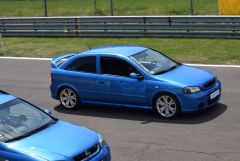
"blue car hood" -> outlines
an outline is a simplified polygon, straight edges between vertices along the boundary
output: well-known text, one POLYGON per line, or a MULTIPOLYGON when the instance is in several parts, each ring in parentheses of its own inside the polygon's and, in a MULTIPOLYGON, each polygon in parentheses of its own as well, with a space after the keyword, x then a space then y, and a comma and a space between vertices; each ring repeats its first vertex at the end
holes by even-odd
POLYGON ((214 74, 202 69, 185 65, 182 65, 177 68, 166 73, 160 75, 156 75, 155 78, 156 78, 163 81, 174 82, 172 83, 178 84, 182 86, 201 86, 208 81, 214 78, 215 75, 214 74))
POLYGON ((67 158, 71 158, 79 154, 94 145, 98 143, 98 135, 97 133, 86 128, 75 125, 61 121, 58 122, 45 129, 42 131, 21 140, 8 144, 8 147, 19 152, 36 156, 49 160, 67 160, 67 158))

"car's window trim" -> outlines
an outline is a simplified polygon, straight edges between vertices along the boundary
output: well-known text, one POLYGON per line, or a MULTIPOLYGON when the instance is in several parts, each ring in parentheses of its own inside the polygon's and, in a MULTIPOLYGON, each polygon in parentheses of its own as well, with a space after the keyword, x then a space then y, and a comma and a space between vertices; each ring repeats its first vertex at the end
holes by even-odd
MULTIPOLYGON (((133 79, 131 78, 126 76, 122 76, 109 74, 102 74, 100 75, 107 76, 118 77, 122 78, 133 79)), ((142 75, 144 80, 144 75, 141 74, 141 77, 142 75)))
MULTIPOLYGON (((78 73, 91 74, 96 75, 100 75, 96 72, 97 73, 93 73, 81 71, 69 70, 65 69, 66 71, 78 73)), ((97 71, 97 70, 96 69, 96 71, 97 71)))

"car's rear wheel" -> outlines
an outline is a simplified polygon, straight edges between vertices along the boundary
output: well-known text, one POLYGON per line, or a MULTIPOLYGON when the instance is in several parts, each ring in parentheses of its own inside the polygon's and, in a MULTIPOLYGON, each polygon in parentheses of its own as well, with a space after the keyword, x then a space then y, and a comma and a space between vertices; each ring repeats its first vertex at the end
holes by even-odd
POLYGON ((153 104, 155 112, 160 116, 164 118, 172 118, 176 117, 179 113, 180 110, 178 109, 180 108, 179 105, 178 101, 174 96, 170 94, 164 93, 159 95, 155 98, 154 105, 153 104))
POLYGON ((70 88, 64 87, 66 88, 61 89, 60 93, 59 94, 59 98, 60 102, 64 108, 69 109, 75 109, 79 104, 79 99, 75 91, 70 88))

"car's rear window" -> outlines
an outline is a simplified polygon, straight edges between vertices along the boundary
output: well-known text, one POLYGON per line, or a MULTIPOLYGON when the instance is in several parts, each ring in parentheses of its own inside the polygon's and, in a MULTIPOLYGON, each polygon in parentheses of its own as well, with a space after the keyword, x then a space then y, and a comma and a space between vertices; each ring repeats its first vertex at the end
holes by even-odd
POLYGON ((75 60, 65 68, 67 70, 79 72, 94 73, 96 73, 96 57, 94 56, 88 56, 84 57, 81 57, 75 60))

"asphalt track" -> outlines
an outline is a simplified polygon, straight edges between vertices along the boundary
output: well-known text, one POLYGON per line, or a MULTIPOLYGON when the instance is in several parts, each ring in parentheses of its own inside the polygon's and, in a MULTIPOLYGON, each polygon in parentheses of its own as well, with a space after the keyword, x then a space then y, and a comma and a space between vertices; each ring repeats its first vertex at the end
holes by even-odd
POLYGON ((189 115, 185 115, 173 120, 166 120, 155 117, 152 113, 148 111, 125 109, 110 107, 85 106, 78 110, 72 111, 62 109, 59 105, 59 102, 51 99, 49 90, 50 78, 50 63, 46 60, 39 61, 33 60, 18 60, 0 59, 0 89, 5 90, 13 94, 29 101, 43 108, 51 108, 54 116, 70 122, 88 127, 101 133, 105 139, 111 146, 112 160, 115 161, 240 161, 240 68, 232 68, 202 67, 216 73, 222 82, 223 86, 222 98, 221 103, 209 110, 200 113, 189 115))

